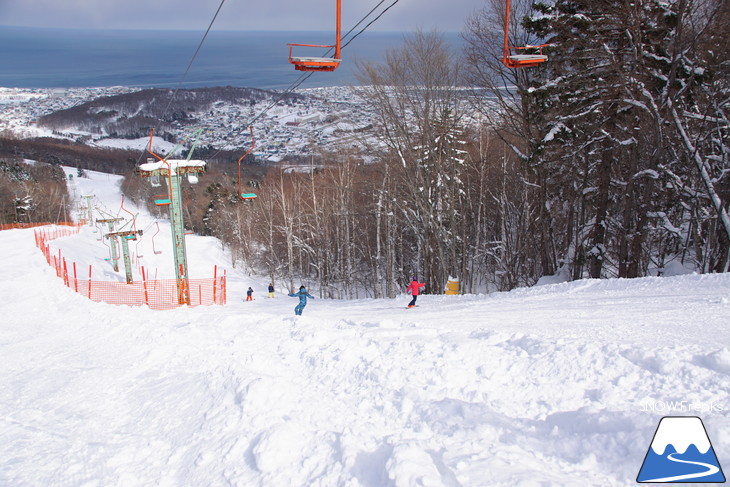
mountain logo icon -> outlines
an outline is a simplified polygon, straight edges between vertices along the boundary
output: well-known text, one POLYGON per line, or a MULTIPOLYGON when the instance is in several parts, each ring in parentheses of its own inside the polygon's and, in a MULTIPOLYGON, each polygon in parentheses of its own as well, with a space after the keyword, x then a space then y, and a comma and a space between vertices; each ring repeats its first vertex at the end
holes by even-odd
POLYGON ((726 479, 701 419, 695 416, 669 416, 661 418, 636 480, 640 483, 670 483, 675 482, 698 483, 724 483, 726 479))

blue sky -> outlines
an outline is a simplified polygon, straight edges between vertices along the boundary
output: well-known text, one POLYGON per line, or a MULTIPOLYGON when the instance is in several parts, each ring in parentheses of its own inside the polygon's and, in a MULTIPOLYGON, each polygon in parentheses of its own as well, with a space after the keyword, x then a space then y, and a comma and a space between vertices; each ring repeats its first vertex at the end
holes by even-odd
MULTIPOLYGON (((221 0, 0 0, 0 25, 44 27, 120 29, 180 29, 203 30, 207 28, 221 0)), ((221 12, 214 25, 215 30, 329 30, 334 28, 334 0, 226 0, 221 12)), ((463 30, 464 22, 474 11, 483 7, 487 0, 401 0, 369 29, 375 30, 412 31, 418 28, 447 32, 463 30)), ((343 29, 347 30, 359 21, 380 0, 343 0, 343 29)), ((391 4, 393 0, 386 0, 381 9, 391 4)))

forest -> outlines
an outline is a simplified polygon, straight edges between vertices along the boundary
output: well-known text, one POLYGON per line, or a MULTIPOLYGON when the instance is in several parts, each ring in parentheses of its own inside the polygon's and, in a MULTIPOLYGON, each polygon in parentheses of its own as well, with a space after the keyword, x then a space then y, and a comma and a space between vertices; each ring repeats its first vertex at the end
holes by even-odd
POLYGON ((39 163, 29 164, 17 159, 0 156, 0 225, 13 224, 45 223, 50 222, 71 221, 72 202, 69 196, 64 173, 60 166, 46 163, 39 163))
POLYGON ((89 169, 116 174, 123 174, 133 170, 138 154, 127 150, 93 148, 82 144, 53 138, 21 139, 4 134, 0 139, 0 224, 57 222, 70 220, 72 216, 73 198, 69 195, 63 171, 60 166, 64 165, 78 168, 80 174, 89 169))
POLYGON ((466 55, 457 59, 437 32, 418 32, 390 51, 384 62, 359 65, 361 87, 354 88, 376 109, 381 145, 357 154, 324 146, 316 171, 271 170, 246 182, 260 195, 254 202, 237 199, 234 177, 206 185, 206 207, 196 224, 231 247, 237 262, 279 280, 316 282, 323 295, 334 297, 394 296, 414 274, 427 283, 429 292, 441 293, 449 276, 460 279, 463 293, 534 285, 541 277, 556 275, 561 279, 656 276, 681 272, 727 272, 730 241, 728 135, 728 5, 723 1, 588 2, 559 0, 553 4, 513 4, 510 44, 517 46, 545 44, 549 61, 533 68, 513 69, 503 65, 503 3, 488 4, 470 18, 464 33, 466 55), (480 114, 484 123, 476 129, 464 125, 465 115, 480 114), (472 86, 471 96, 463 96, 462 86, 472 86))
MULTIPOLYGON (((321 146, 312 166, 261 166, 252 158, 245 159, 239 181, 234 155, 209 159, 209 170, 195 187, 186 185, 186 220, 192 231, 219 237, 232 251, 233 263, 287 284, 314 283, 322 296, 344 298, 395 296, 414 275, 427 284, 427 292, 442 293, 449 277, 459 279, 463 293, 504 290, 533 285, 546 275, 556 280, 667 275, 683 272, 728 272, 730 240, 730 167, 728 137, 730 11, 725 0, 650 0, 634 3, 575 0, 550 3, 512 2, 509 45, 529 47, 544 44, 548 61, 536 67, 514 69, 504 65, 504 2, 488 2, 470 17, 463 33, 466 49, 457 57, 437 31, 418 31, 389 52, 383 62, 358 64, 360 86, 352 88, 374 108, 379 144, 357 151, 321 146), (238 192, 255 192, 256 200, 240 200, 238 192), (480 118, 479 127, 464 121, 480 118)), ((126 195, 152 206, 152 189, 131 171, 122 186, 126 195)))

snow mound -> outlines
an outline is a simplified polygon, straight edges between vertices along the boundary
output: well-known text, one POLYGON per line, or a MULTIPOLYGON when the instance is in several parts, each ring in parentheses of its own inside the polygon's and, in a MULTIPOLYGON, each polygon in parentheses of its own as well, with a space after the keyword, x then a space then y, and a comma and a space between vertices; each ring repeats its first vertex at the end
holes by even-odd
POLYGON ((697 357, 697 362, 702 365, 713 371, 724 374, 730 374, 730 350, 727 348, 723 348, 711 353, 697 357))
POLYGON ((305 457, 311 449, 311 442, 302 426, 290 422, 273 426, 263 434, 252 450, 257 468, 263 472, 273 472, 285 468, 289 469, 294 466, 301 466, 305 457))

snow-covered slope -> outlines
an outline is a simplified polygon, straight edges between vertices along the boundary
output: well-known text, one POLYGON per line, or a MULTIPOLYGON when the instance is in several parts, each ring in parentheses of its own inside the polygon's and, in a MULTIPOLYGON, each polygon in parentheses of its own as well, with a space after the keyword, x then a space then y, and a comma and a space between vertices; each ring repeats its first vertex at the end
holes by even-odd
MULTIPOLYGON (((314 299, 300 317, 294 317, 295 300, 278 291, 276 299, 265 299, 265 279, 239 274, 214 238, 188 237, 192 277, 210 277, 214 263, 229 269, 229 305, 160 311, 93 303, 64 287, 33 244, 32 230, 0 231, 0 317, 0 485, 17 486, 433 486, 632 486, 662 415, 701 415, 721 465, 730 464, 730 275, 571 282, 481 296, 421 296, 418 308, 405 310, 406 299, 341 301, 314 299), (242 302, 247 286, 255 288, 254 302, 242 302)), ((95 266, 107 279, 124 279, 104 266, 106 250, 89 227, 77 235, 52 242, 70 259, 95 266)), ((99 206, 116 215, 121 201, 115 177, 91 173, 89 181, 75 178, 77 195, 95 193, 99 206)), ((146 238, 140 242, 143 262, 164 274, 171 266, 168 225, 155 243, 164 253, 154 256, 146 238)), ((125 203, 125 208, 139 214, 138 227, 148 227, 154 220, 125 203)))

